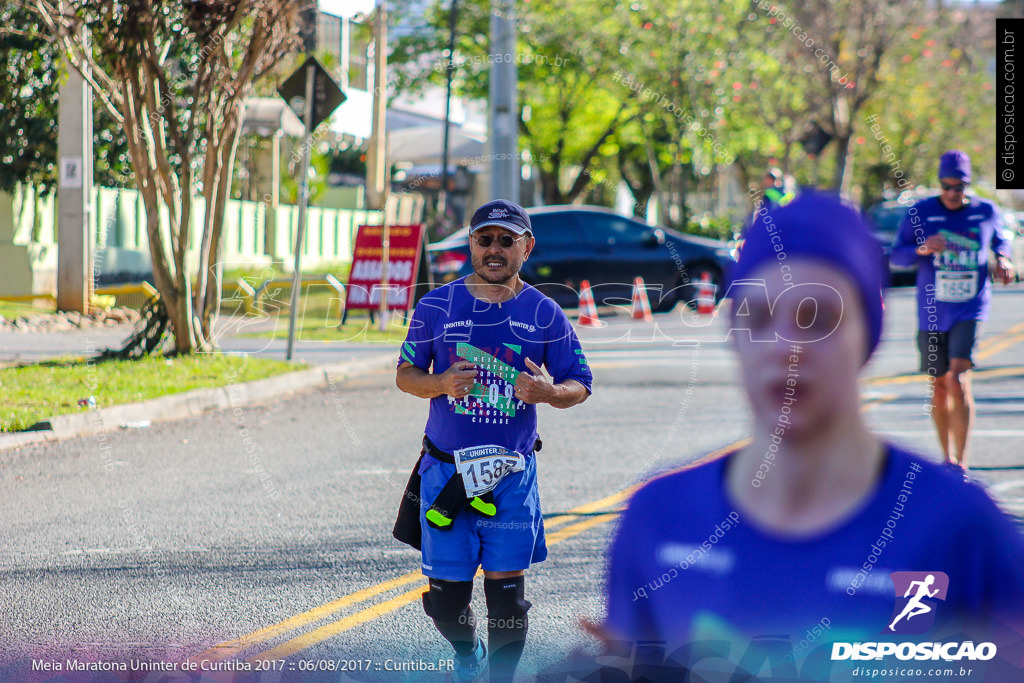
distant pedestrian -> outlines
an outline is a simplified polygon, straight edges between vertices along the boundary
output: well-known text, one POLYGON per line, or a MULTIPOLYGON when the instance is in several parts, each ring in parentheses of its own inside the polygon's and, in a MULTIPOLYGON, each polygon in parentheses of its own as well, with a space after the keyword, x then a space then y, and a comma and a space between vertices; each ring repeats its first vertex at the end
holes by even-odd
POLYGON ((762 189, 765 207, 770 210, 783 206, 789 203, 795 198, 795 194, 788 185, 787 178, 779 168, 773 167, 767 170, 762 180, 762 189))
POLYGON ((412 475, 395 530, 396 537, 422 550, 422 572, 430 578, 423 608, 456 651, 456 680, 476 680, 488 665, 487 646, 477 637, 475 616, 470 606, 474 574, 483 568, 491 681, 511 681, 524 649, 530 603, 525 598, 525 569, 547 556, 537 482, 536 452, 542 448, 537 429, 537 403, 565 409, 583 402, 591 392, 592 376, 578 339, 561 308, 518 276, 535 243, 530 217, 521 206, 501 199, 483 204, 471 217, 469 236, 473 273, 424 295, 414 311, 398 365, 397 384, 402 391, 431 400, 421 454, 412 475))
POLYGON ((973 352, 990 307, 989 261, 994 257, 995 277, 1006 285, 1015 279, 1010 244, 1004 237, 1001 217, 993 203, 964 194, 971 180, 970 158, 962 151, 952 150, 941 155, 938 174, 942 191, 940 195, 922 200, 909 209, 900 226, 890 257, 893 264, 903 266, 917 265, 918 345, 921 372, 929 374, 931 393, 931 413, 947 463, 967 471, 967 451, 969 432, 974 419, 974 403, 971 384, 971 370, 974 366, 973 352))

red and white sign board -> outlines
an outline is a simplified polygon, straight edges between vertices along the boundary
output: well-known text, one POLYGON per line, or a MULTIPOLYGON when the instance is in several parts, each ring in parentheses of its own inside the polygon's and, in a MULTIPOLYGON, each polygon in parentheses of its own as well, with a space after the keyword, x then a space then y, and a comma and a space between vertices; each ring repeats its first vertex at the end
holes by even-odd
MULTIPOLYGON (((387 281, 389 311, 412 309, 415 288, 425 232, 423 224, 389 226, 389 249, 387 281)), ((346 288, 346 311, 358 309, 376 310, 380 304, 383 247, 382 242, 382 226, 360 225, 357 231, 353 253, 352 264, 346 288)))

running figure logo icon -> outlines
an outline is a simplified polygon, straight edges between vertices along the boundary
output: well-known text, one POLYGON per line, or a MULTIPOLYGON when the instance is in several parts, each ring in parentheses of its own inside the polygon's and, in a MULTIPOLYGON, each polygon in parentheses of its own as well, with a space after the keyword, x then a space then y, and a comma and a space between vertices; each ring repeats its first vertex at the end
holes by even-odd
POLYGON ((894 572, 890 574, 895 590, 896 599, 891 621, 883 633, 918 634, 926 632, 934 623, 937 601, 945 600, 949 582, 948 576, 943 572, 894 572))

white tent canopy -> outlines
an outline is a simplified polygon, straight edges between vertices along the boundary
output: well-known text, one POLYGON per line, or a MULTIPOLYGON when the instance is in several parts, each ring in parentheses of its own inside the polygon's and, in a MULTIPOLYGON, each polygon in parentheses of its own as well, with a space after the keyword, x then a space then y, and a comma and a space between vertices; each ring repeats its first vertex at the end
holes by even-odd
MULTIPOLYGON (((390 146, 390 159, 392 163, 411 163, 421 165, 440 165, 442 161, 444 136, 443 124, 438 125, 426 125, 404 128, 389 132, 390 146)), ((453 125, 449 130, 449 164, 457 164, 463 162, 480 163, 485 147, 485 140, 460 131, 453 125)))
POLYGON ((245 100, 245 108, 243 126, 243 131, 252 132, 267 138, 280 131, 289 136, 300 137, 304 134, 304 125, 281 98, 250 97, 245 100))

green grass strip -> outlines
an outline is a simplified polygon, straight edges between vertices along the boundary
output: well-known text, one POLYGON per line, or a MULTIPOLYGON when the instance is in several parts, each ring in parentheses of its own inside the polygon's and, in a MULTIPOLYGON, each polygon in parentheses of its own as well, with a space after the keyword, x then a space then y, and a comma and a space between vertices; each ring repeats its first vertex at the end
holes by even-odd
POLYGON ((0 370, 0 431, 6 432, 23 430, 50 417, 87 410, 77 404, 80 399, 94 397, 98 408, 141 401, 196 389, 218 387, 266 378, 309 367, 303 364, 266 359, 209 354, 196 354, 180 358, 150 357, 135 361, 91 361, 83 359, 67 359, 0 370))

